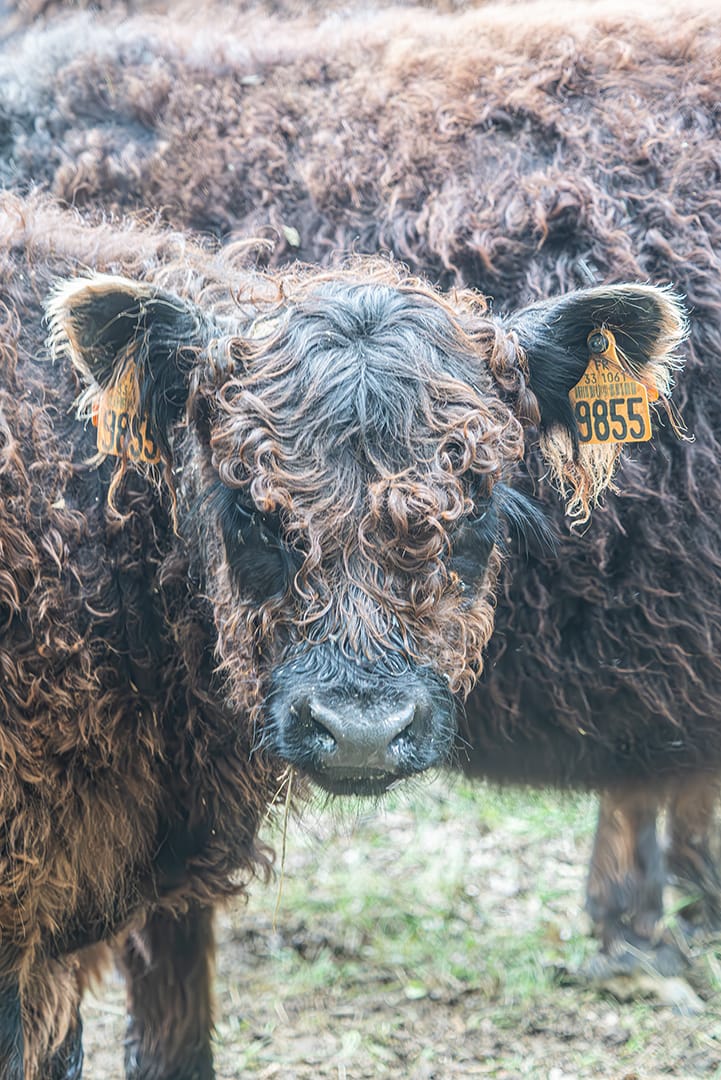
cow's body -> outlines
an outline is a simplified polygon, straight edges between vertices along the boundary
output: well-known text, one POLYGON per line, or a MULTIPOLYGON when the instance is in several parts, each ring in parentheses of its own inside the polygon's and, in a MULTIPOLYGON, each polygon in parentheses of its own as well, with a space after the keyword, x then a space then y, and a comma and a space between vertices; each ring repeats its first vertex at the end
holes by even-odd
POLYGON ((118 21, 70 17, 12 42, 0 61, 4 128, 0 173, 7 185, 39 184, 76 206, 94 208, 155 210, 174 224, 220 235, 269 236, 276 242, 273 259, 321 262, 340 252, 386 250, 439 282, 472 284, 503 308, 517 299, 631 274, 675 278, 692 250, 701 271, 714 227, 703 216, 715 161, 718 33, 713 2, 650 10, 645 5, 593 4, 573 11, 534 4, 491 6, 455 15, 403 9, 331 18, 316 26, 220 8, 212 21, 203 13, 167 21, 141 15, 118 21))
MULTIPOLYGON (((598 856, 597 914, 608 937, 647 946, 658 912, 661 872, 639 902, 655 857, 653 826, 656 805, 670 794, 680 818, 677 856, 714 906, 721 890, 707 851, 708 814, 721 761, 716 705, 721 700, 719 554, 716 366, 709 361, 719 353, 718 224, 713 212, 718 157, 716 29, 703 13, 669 27, 599 10, 572 35, 560 16, 529 15, 525 27, 498 9, 451 19, 395 13, 313 29, 235 21, 233 38, 224 30, 130 20, 123 29, 95 27, 86 47, 75 23, 14 49, 3 70, 6 78, 2 176, 8 183, 43 182, 57 195, 94 210, 158 207, 174 222, 222 234, 255 235, 268 223, 283 236, 274 259, 300 254, 321 262, 335 249, 384 247, 445 282, 467 282, 494 296, 500 308, 600 279, 672 282, 694 306, 688 370, 675 397, 697 442, 680 442, 667 425, 657 443, 634 450, 603 513, 575 535, 563 521, 537 455, 528 452, 529 485, 558 519, 559 554, 515 555, 482 683, 469 700, 461 767, 492 778, 612 789, 598 856), (686 797, 696 784, 705 792, 702 808, 686 797), (690 822, 700 842, 689 857, 690 822)), ((127 685, 138 687, 145 704, 130 725, 134 755, 124 790, 143 789, 142 801, 119 810, 118 778, 97 789, 97 807, 110 815, 107 890, 118 912, 86 895, 59 934, 61 950, 102 936, 155 890, 173 892, 175 861, 183 863, 181 890, 222 893, 230 866, 250 867, 257 814, 274 792, 271 770, 251 755, 258 776, 246 814, 247 782, 238 783, 249 741, 238 744, 237 768, 225 769, 224 711, 209 707, 206 691, 214 668, 206 614, 187 608, 184 566, 160 612, 151 589, 172 535, 158 526, 142 483, 136 496, 143 516, 123 537, 129 602, 144 605, 128 641, 110 642, 107 699, 128 702, 127 685), (176 694, 211 742, 177 771, 189 743, 157 718, 156 695, 177 716, 176 694), (164 619, 177 614, 191 655, 179 665, 164 619), (192 882, 185 875, 197 837, 216 853, 192 882), (228 816, 216 834, 203 810, 206 790, 228 816), (188 851, 172 834, 172 821, 196 820, 188 851), (167 686, 151 676, 148 699, 141 681, 172 656, 167 686), (227 849, 229 822, 241 818, 246 826, 227 849), (144 722, 159 725, 145 741, 137 735, 144 722)), ((78 644, 88 625, 58 618, 57 607, 41 606, 53 661, 23 675, 40 694, 65 679, 82 695, 78 672, 95 665, 78 644)), ((96 546, 83 555, 100 590, 109 564, 97 547, 103 474, 88 472, 87 502, 96 546)), ((72 564, 75 545, 59 478, 42 511, 71 531, 59 534, 72 564)), ((84 772, 37 805, 46 827, 61 820, 69 789, 82 792, 84 772)), ((20 306, 26 327, 36 320, 45 283, 30 280, 20 306)), ((51 581, 56 563, 33 515, 30 534, 51 581)), ((70 384, 56 425, 68 427, 65 443, 89 438, 67 418, 70 384)), ((114 261, 101 246, 70 257, 91 267, 114 261)), ((36 870, 60 876, 63 848, 36 870)), ((74 859, 98 862, 98 854, 76 845, 74 859)), ((38 910, 39 926, 50 927, 57 916, 38 910)), ((65 895, 53 911, 74 912, 65 895)), ((17 514, 28 513, 16 492, 17 514)))
MULTIPOLYGON (((140 474, 134 474, 118 508, 130 515, 124 523, 107 512, 111 465, 88 465, 95 452, 95 429, 74 417, 80 382, 68 363, 51 365, 46 348, 45 302, 59 275, 78 265, 103 267, 121 256, 127 269, 155 266, 182 250, 182 239, 116 235, 105 228, 86 235, 71 221, 5 202, 0 213, 0 296, 2 303, 0 522, 0 658, 2 871, 0 875, 1 997, 5 1003, 17 978, 26 1013, 25 1075, 62 1078, 79 1076, 81 1053, 75 1010, 79 992, 78 960, 66 958, 77 949, 110 939, 120 927, 135 926, 125 960, 152 1009, 163 1010, 187 1061, 188 1076, 209 1075, 208 1023, 209 929, 202 907, 239 887, 266 862, 255 841, 259 823, 278 784, 262 755, 250 755, 252 732, 221 704, 215 684, 212 617, 193 589, 193 579, 162 500, 140 474), (178 969, 177 985, 184 965, 193 972, 192 998, 174 997, 173 981, 156 986, 146 970, 165 950, 178 969), (55 1046, 52 1064, 42 1055, 55 1046)), ((15 1037, 12 1007, 3 1005, 0 1023, 0 1075, 21 1076, 9 1045, 15 1037)), ((171 1047, 165 1066, 175 1076, 182 1054, 171 1047)), ((128 1042, 128 1062, 143 1034, 135 1031, 128 1042)))
MULTIPOLYGON (((574 533, 562 519, 537 457, 528 456, 529 488, 539 494, 563 536, 557 554, 515 554, 483 680, 468 705, 470 752, 459 754, 463 768, 494 779, 612 788, 625 834, 624 855, 606 861, 606 876, 622 881, 660 863, 656 854, 633 854, 639 827, 653 848, 655 810, 670 795, 679 814, 676 847, 707 831, 718 760, 718 708, 721 697, 717 416, 720 281, 718 58, 720 42, 714 5, 670 6, 662 11, 598 5, 569 12, 535 4, 516 11, 495 7, 452 17, 399 11, 299 27, 234 15, 233 31, 185 22, 163 29, 142 15, 120 27, 97 26, 85 37, 71 20, 7 57, 5 178, 11 183, 41 182, 62 198, 92 208, 157 207, 170 221, 221 234, 253 235, 271 227, 277 262, 298 255, 321 263, 335 251, 385 249, 441 281, 473 284, 503 307, 596 280, 634 279, 673 282, 693 306, 690 364, 676 398, 695 442, 680 442, 667 425, 658 444, 636 449, 623 466, 623 483, 589 527, 574 533), (697 811, 674 785, 679 772, 701 787, 697 811)), ((704 892, 718 908, 719 877, 712 869, 703 840, 704 892)), ((660 878, 651 888, 658 906, 660 878)))
POLYGON ((645 285, 583 290, 503 319, 491 316, 477 294, 455 292, 450 300, 387 263, 362 263, 326 274, 306 268, 268 279, 248 271, 232 247, 216 254, 184 237, 127 223, 90 224, 44 200, 0 194, 0 291, 3 307, 0 385, 0 600, 2 604, 0 715, 2 870, 0 877, 0 1060, 4 1080, 77 1077, 81 1066, 78 952, 123 932, 131 1017, 125 1067, 133 1080, 210 1080, 211 907, 266 864, 255 842, 260 819, 284 784, 287 762, 332 792, 370 794, 448 758, 460 701, 472 688, 491 629, 503 520, 536 528, 536 514, 512 487, 528 430, 572 489, 570 502, 582 514, 610 477, 616 448, 574 453, 568 392, 583 375, 596 326, 613 327, 627 364, 654 393, 667 395, 684 333, 684 313, 672 294, 645 285))
MULTIPOLYGON (((694 313, 687 371, 676 399, 695 442, 680 442, 668 424, 657 444, 636 448, 625 464, 622 488, 588 529, 574 532, 563 522, 538 461, 528 458, 529 484, 557 516, 562 541, 557 558, 533 551, 517 555, 513 584, 498 612, 499 630, 470 713, 476 746, 471 768, 496 778, 592 786, 659 777, 669 768, 715 767, 716 705, 721 699, 721 662, 715 634, 721 607, 715 562, 721 549, 715 515, 715 371, 708 366, 719 345, 719 225, 713 212, 718 190, 718 32, 712 10, 701 5, 678 21, 660 22, 655 13, 620 14, 618 8, 593 7, 569 29, 563 11, 485 9, 453 17, 398 11, 297 29, 247 15, 229 42, 206 25, 175 27, 167 41, 154 38, 156 24, 138 17, 118 28, 98 25, 86 46, 65 41, 62 23, 39 48, 36 80, 10 90, 5 174, 10 183, 42 182, 63 199, 94 209, 157 208, 175 223, 225 235, 259 235, 270 226, 280 238, 274 261, 298 255, 319 263, 336 251, 386 249, 434 279, 476 286, 502 309, 594 281, 633 279, 672 283, 689 301, 694 313), (686 715, 696 716, 694 738, 676 738, 686 715), (45 123, 30 130, 30 117, 40 113, 45 123), (537 735, 553 716, 540 750, 537 735)), ((10 62, 26 71, 35 45, 28 41, 28 53, 10 62)))

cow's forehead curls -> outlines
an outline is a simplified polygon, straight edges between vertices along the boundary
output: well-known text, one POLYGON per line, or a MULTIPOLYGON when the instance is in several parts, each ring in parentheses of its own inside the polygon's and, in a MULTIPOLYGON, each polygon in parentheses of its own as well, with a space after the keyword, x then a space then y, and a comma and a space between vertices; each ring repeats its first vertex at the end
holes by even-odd
MULTIPOLYGON (((428 400, 479 407, 499 392, 490 375, 500 342, 507 335, 488 315, 484 300, 472 292, 455 294, 452 305, 423 282, 405 277, 386 264, 371 264, 372 274, 315 275, 311 281, 292 281, 289 288, 282 274, 276 303, 259 305, 254 321, 242 328, 233 348, 242 361, 235 386, 229 387, 225 398, 234 400, 241 391, 257 396, 260 412, 267 411, 260 403, 302 408, 309 398, 317 409, 328 394, 339 423, 350 420, 354 406, 368 435, 377 423, 384 429, 385 408, 422 409, 428 400)), ((434 428, 436 419, 426 408, 426 421, 434 428)))
MULTIPOLYGON (((336 379, 345 371, 353 383, 361 373, 389 374, 424 380, 430 393, 452 401, 457 394, 466 399, 470 387, 486 401, 501 396, 525 425, 537 426, 540 420, 538 402, 530 389, 528 373, 516 336, 500 319, 491 316, 486 298, 474 290, 457 288, 441 294, 423 279, 410 275, 402 265, 377 256, 362 256, 324 273, 300 264, 279 270, 271 277, 253 279, 249 291, 238 297, 248 319, 231 348, 240 365, 235 367, 248 390, 258 389, 272 380, 287 381, 290 395, 296 395, 304 378, 330 373, 329 356, 335 348, 336 379)), ((386 387, 388 397, 395 387, 392 379, 386 387)))
POLYGON ((472 353, 477 352, 479 344, 487 344, 488 333, 493 325, 485 298, 472 290, 458 290, 442 295, 422 279, 411 276, 400 266, 378 257, 359 257, 330 272, 320 273, 302 265, 280 271, 259 290, 254 284, 252 296, 256 317, 248 333, 248 355, 263 354, 268 339, 298 323, 312 324, 317 321, 318 332, 329 335, 325 343, 361 340, 366 337, 378 340, 384 332, 414 328, 441 347, 454 342, 456 348, 472 353))
MULTIPOLYGON (((289 294, 272 310, 259 316, 246 343, 243 372, 226 384, 220 395, 220 417, 211 441, 220 478, 230 486, 250 486, 254 500, 264 509, 282 508, 298 515, 294 522, 304 532, 313 520, 323 519, 322 546, 338 539, 348 547, 350 521, 371 504, 374 521, 382 504, 400 523, 417 521, 420 506, 435 521, 455 519, 470 505, 461 473, 481 474, 489 486, 522 454, 521 426, 500 398, 484 360, 498 330, 486 316, 479 320, 476 295, 457 313, 427 286, 405 279, 387 281, 388 270, 378 276, 319 277, 289 294), (328 514, 336 520, 338 530, 328 529, 328 514), (382 482, 383 498, 373 485, 382 482)), ((366 533, 376 528, 371 520, 365 521, 366 533)), ((361 535, 356 519, 356 543, 361 535)))
MULTIPOLYGON (((495 394, 487 362, 497 348, 498 326, 488 317, 483 300, 474 293, 458 294, 452 305, 423 283, 391 274, 385 265, 380 272, 359 278, 346 272, 331 276, 316 275, 311 282, 300 283, 267 309, 263 305, 237 345, 244 360, 236 389, 301 408, 309 396, 317 404, 326 394, 335 395, 334 405, 341 415, 352 401, 363 402, 369 393, 376 401, 418 404, 424 397, 482 405, 482 399, 495 394), (293 401, 284 401, 283 384, 293 401)), ((370 410, 362 421, 383 421, 383 415, 370 410)))

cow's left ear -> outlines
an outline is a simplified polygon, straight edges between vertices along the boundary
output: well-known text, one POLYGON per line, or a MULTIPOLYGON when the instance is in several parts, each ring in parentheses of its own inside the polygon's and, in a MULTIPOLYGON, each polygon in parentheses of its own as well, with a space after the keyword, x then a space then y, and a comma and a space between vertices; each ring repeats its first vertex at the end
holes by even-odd
MULTIPOLYGON (((147 423, 148 437, 167 461, 170 455, 170 431, 185 409, 188 393, 188 376, 199 351, 211 335, 202 314, 194 305, 152 285, 120 277, 99 274, 92 277, 71 279, 60 283, 48 305, 51 348, 54 354, 66 353, 80 372, 87 387, 78 404, 81 414, 96 416, 105 394, 119 387, 136 419, 147 423)), ((124 453, 133 443, 133 431, 127 427, 117 434, 119 452, 124 453)))
POLYGON ((590 362, 589 336, 596 330, 610 330, 615 340, 616 354, 623 369, 648 388, 652 399, 660 396, 663 401, 670 395, 673 370, 683 365, 677 351, 687 332, 686 312, 679 298, 667 289, 643 285, 619 285, 576 291, 563 297, 529 306, 506 320, 506 326, 515 332, 520 358, 540 411, 540 448, 567 500, 567 511, 571 517, 584 522, 602 491, 609 486, 622 444, 610 442, 597 445, 581 442, 568 392, 580 382, 590 362))

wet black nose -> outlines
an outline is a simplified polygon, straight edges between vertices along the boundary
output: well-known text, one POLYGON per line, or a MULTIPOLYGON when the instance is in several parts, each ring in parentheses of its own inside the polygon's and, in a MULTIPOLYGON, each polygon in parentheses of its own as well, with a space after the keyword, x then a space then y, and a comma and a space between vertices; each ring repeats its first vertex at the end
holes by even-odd
POLYGON ((322 768, 349 769, 377 769, 389 772, 405 771, 407 760, 425 741, 430 732, 431 720, 431 706, 420 701, 411 700, 384 706, 330 705, 316 696, 298 698, 289 705, 290 727, 295 727, 295 734, 312 743, 316 765, 322 768))
POLYGON ((444 680, 428 667, 414 665, 398 653, 387 653, 373 660, 348 654, 329 641, 296 650, 274 669, 268 695, 263 734, 263 745, 270 753, 292 765, 332 794, 378 795, 396 781, 446 762, 451 754, 456 732, 455 702, 444 680))
POLYGON ((430 700, 421 694, 387 700, 336 699, 331 695, 310 691, 294 695, 288 702, 282 724, 283 757, 299 765, 327 790, 337 793, 369 794, 384 790, 393 780, 419 772, 439 762, 446 752, 446 739, 438 732, 439 723, 430 700))

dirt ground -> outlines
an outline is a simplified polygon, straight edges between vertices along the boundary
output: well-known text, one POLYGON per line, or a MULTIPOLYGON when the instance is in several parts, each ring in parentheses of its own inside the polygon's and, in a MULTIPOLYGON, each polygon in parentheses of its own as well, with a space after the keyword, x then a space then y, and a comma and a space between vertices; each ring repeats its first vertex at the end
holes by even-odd
MULTIPOLYGON (((721 944, 699 947, 688 978, 704 1011, 688 1016, 653 999, 622 1002, 599 989, 579 984, 574 974, 594 949, 582 907, 583 881, 595 816, 594 800, 450 785, 443 779, 373 810, 310 812, 290 826, 283 882, 255 888, 249 904, 221 912, 218 921, 216 1064, 220 1080, 248 1077, 300 1080, 389 1077, 406 1080, 457 1077, 636 1080, 721 1077, 721 944)), ((84 1005, 87 1080, 122 1080, 123 986, 115 978, 84 1005)))

